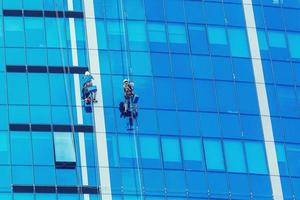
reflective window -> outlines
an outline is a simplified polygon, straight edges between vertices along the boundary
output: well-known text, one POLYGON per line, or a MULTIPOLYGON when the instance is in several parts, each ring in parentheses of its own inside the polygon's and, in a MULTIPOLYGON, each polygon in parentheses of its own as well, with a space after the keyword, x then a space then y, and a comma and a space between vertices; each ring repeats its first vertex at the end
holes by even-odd
POLYGON ((72 133, 64 132, 54 132, 54 139, 55 157, 55 161, 58 162, 68 163, 69 162, 76 162, 75 150, 74 143, 73 135, 72 133))

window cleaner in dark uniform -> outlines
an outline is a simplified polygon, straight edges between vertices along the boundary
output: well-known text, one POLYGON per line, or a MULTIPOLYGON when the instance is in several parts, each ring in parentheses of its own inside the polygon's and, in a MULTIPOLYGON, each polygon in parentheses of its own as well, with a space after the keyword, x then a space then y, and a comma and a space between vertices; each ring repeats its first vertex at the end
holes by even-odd
POLYGON ((138 115, 137 106, 137 105, 139 98, 138 96, 134 94, 134 83, 128 80, 129 79, 124 79, 123 82, 123 88, 124 98, 124 102, 120 102, 119 106, 120 114, 121 112, 120 117, 126 118, 127 116, 129 119, 129 129, 131 130, 133 129, 133 125, 134 119, 135 121, 138 115))
POLYGON ((97 87, 93 85, 93 82, 92 82, 94 78, 93 77, 90 73, 91 72, 86 71, 83 78, 82 96, 85 102, 85 104, 96 103, 97 101, 96 99, 97 87))

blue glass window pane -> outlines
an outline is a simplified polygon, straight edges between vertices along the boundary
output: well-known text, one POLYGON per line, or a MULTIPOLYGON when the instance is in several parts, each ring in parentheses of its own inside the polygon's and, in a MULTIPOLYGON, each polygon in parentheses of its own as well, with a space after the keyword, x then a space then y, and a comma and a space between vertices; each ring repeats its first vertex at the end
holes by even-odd
POLYGON ((204 26, 189 25, 188 27, 189 29, 189 36, 191 48, 192 53, 201 54, 208 54, 208 45, 206 33, 206 30, 204 26))
POLYGON ((245 173, 246 171, 245 158, 244 156, 243 145, 241 142, 237 141, 226 140, 225 142, 224 140, 224 150, 226 162, 227 170, 228 172, 232 172, 245 173))
POLYGON ((224 112, 228 112, 232 113, 233 112, 237 112, 237 102, 235 91, 235 85, 231 82, 225 82, 217 81, 216 84, 217 96, 220 108, 220 110, 224 112))
POLYGON ((269 31, 268 34, 269 43, 270 47, 282 48, 286 48, 286 44, 285 37, 284 33, 281 32, 269 31))
POLYGON ((156 113, 151 110, 139 109, 139 131, 146 134, 153 134, 158 132, 157 119, 156 113))
POLYGON ((142 160, 142 165, 145 167, 159 167, 160 165, 160 151, 161 153, 159 141, 157 137, 149 136, 140 136, 139 140, 141 156, 142 160))
POLYGON ((52 49, 47 49, 47 56, 48 60, 47 61, 49 66, 62 66, 63 64, 62 59, 64 56, 64 65, 66 65, 66 61, 65 57, 67 54, 65 50, 60 49, 56 49, 50 48, 52 49))
POLYGON ((182 152, 184 161, 184 165, 186 169, 204 170, 204 163, 202 154, 202 144, 200 140, 195 138, 182 138, 182 152))
POLYGON ((139 22, 129 21, 131 22, 127 22, 128 31, 128 35, 129 47, 131 50, 147 50, 147 40, 146 35, 145 26, 144 22, 139 22))
MULTIPOLYGON (((1 156, 0 164, 9 164, 10 162, 10 149, 9 140, 9 136, 7 132, 0 132, 0 158, 1 156)), ((1 178, 0 180, 0 186, 1 184, 1 178)), ((1 174, 1 170, 0 172, 1 174)), ((1 189, 1 185, 0 187, 1 189)))
POLYGON ((43 66, 47 65, 47 54, 46 49, 38 48, 27 48, 26 51, 27 65, 36 66, 43 66))
POLYGON ((128 135, 119 135, 118 138, 119 150, 120 162, 121 166, 125 166, 123 167, 130 166, 135 166, 135 159, 137 155, 136 149, 137 147, 135 142, 135 138, 132 137, 134 136, 128 135))
POLYGON ((175 108, 175 98, 174 94, 173 83, 171 79, 165 78, 155 78, 156 97, 157 107, 159 108, 166 109, 170 109, 175 108), (160 98, 163 96, 165 98, 160 98))
POLYGON ((22 9, 22 0, 13 0, 15 1, 7 0, 3 0, 3 8, 6 9, 22 9))
POLYGON ((245 142, 245 148, 248 166, 248 170, 250 173, 261 174, 267 174, 268 172, 268 170, 266 162, 266 157, 264 147, 262 143, 256 142, 245 142))
POLYGON ((203 141, 204 145, 204 149, 206 161, 207 170, 220 171, 221 171, 225 170, 224 161, 221 143, 220 141, 212 139, 206 139, 203 141))
MULTIPOLYGON (((117 139, 115 135, 107 135, 107 145, 108 151, 109 165, 113 167, 119 165, 118 148, 117 139)), ((98 132, 97 134, 99 134, 98 132)))
POLYGON ((286 147, 286 154, 288 162, 290 175, 293 176, 299 176, 300 174, 300 163, 298 159, 295 158, 299 158, 300 154, 300 146, 295 144, 287 144, 286 147))
POLYGON ((152 71, 154 76, 169 76, 170 74, 171 68, 169 55, 168 54, 160 53, 151 53, 151 57, 152 71))
MULTIPOLYGON (((0 48, 0 72, 4 71, 5 65, 5 59, 4 48, 0 48)), ((0 74, 0 81, 1 79, 1 72, 0 74)), ((0 101, 1 103, 1 99, 0 101)))
POLYGON ((268 58, 270 57, 269 53, 269 49, 268 45, 267 38, 265 31, 261 30, 259 30, 257 31, 258 43, 259 41, 260 54, 262 58, 268 58))
POLYGON ((298 116, 300 115, 299 108, 299 104, 297 101, 295 92, 294 87, 281 86, 277 86, 277 94, 279 107, 282 115, 289 116, 298 116))
POLYGON ((43 19, 37 18, 24 18, 25 27, 26 39, 26 46, 29 47, 44 47, 46 46, 45 33, 44 23, 43 19))
POLYGON ((224 19, 225 19, 223 6, 221 2, 217 3, 211 2, 205 2, 206 19, 208 24, 215 24, 224 25, 224 19), (212 11, 214 12, 211 12, 212 11))
POLYGON ((250 191, 247 174, 241 174, 229 173, 228 176, 228 180, 230 187, 231 193, 233 198, 242 199, 247 199, 249 196, 250 191))
MULTIPOLYGON (((224 3, 224 9, 226 17, 227 22, 229 25, 238 26, 244 26, 245 24, 244 12, 243 7, 241 4, 232 4, 224 3)), ((238 0, 236 0, 233 2, 237 3, 238 0)))
POLYGON ((256 88, 255 84, 247 83, 239 83, 236 85, 237 87, 238 98, 239 102, 240 112, 244 113, 257 114, 259 113, 258 102, 257 97, 256 88))
POLYGON ((204 3, 199 1, 186 0, 185 2, 184 0, 185 6, 185 11, 186 17, 188 22, 193 23, 204 23, 205 21, 204 4, 204 3))
POLYGON ((288 168, 287 161, 286 157, 285 148, 284 144, 280 143, 276 143, 276 153, 278 165, 279 170, 280 174, 280 175, 287 176, 288 174, 288 168))
POLYGON ((265 6, 264 8, 263 6, 265 21, 267 28, 271 29, 284 30, 284 17, 282 17, 281 8, 279 7, 269 7, 265 6))
POLYGON ((165 1, 165 7, 166 17, 168 21, 173 21, 180 22, 184 21, 184 15, 183 0, 169 0, 165 1), (177 12, 174 12, 175 11, 177 12))
POLYGON ((110 1, 105 0, 104 2, 105 12, 106 10, 105 14, 107 18, 119 18, 119 10, 118 6, 119 4, 119 0, 108 0, 110 1))
POLYGON ((199 123, 201 133, 203 136, 207 136, 211 137, 214 136, 219 137, 221 136, 221 132, 220 127, 218 115, 215 113, 203 113, 205 112, 201 113, 200 112, 199 123), (207 124, 210 124, 208 127, 207 124))
POLYGON ((19 17, 5 17, 4 19, 4 23, 5 41, 5 45, 9 47, 24 47, 25 42, 24 35, 24 31, 23 18, 19 17))
MULTIPOLYGON (((10 192, 11 190, 11 168, 8 166, 0 166, 0 174, 1 178, 0 181, 0 185, 1 195, 2 193, 3 192, 10 192)), ((5 200, 8 198, 3 198, 5 197, 0 195, 1 200, 2 199, 6 199, 5 200)))
POLYGON ((162 23, 148 23, 147 29, 148 28, 149 41, 150 49, 153 51, 165 52, 168 51, 167 41, 166 34, 165 25, 162 23))
POLYGON ((11 132, 10 134, 11 150, 12 164, 17 165, 32 165, 32 153, 31 138, 30 133, 22 132, 11 132))
POLYGON ((289 59, 289 53, 287 47, 285 35, 284 33, 275 31, 269 31, 268 34, 269 43, 271 56, 274 58, 278 59, 282 59, 284 60, 289 59))
POLYGON ((148 169, 144 169, 143 172, 143 184, 145 188, 145 194, 160 195, 164 194, 163 193, 164 183, 164 178, 162 170, 156 170, 148 169), (154 182, 153 177, 155 177, 155 181, 154 182))
POLYGON ((193 55, 192 57, 193 73, 195 78, 208 79, 212 79, 214 75, 213 69, 210 58, 209 56, 197 56, 193 55))
POLYGON ((283 118, 282 121, 284 126, 285 132, 285 140, 292 143, 300 141, 300 135, 298 134, 300 126, 300 120, 295 118, 283 118))
POLYGON ((165 170, 165 174, 166 186, 167 191, 169 195, 182 196, 184 193, 185 195, 185 188, 186 188, 184 171, 177 171, 165 170))
POLYGON ((65 79, 65 75, 61 74, 50 74, 49 76, 50 82, 49 80, 50 86, 50 90, 51 104, 54 105, 67 105, 67 92, 65 86, 66 81, 65 79))
POLYGON ((242 133, 240 125, 239 116, 235 114, 220 114, 220 121, 222 129, 223 137, 228 138, 240 138, 242 135, 242 133))
POLYGON ((73 135, 72 133, 64 132, 54 132, 54 142, 55 154, 55 158, 56 162, 76 162, 75 150, 74 143, 73 135))
POLYGON ((172 57, 172 61, 173 75, 176 77, 184 77, 188 78, 192 77, 192 72, 191 67, 190 60, 188 55, 180 54, 172 54, 171 59, 172 57))
POLYGON ((294 84, 294 72, 292 66, 287 62, 274 61, 272 62, 273 66, 273 69, 275 81, 279 84, 287 84, 291 85, 294 84))
POLYGON ((65 23, 64 19, 56 18, 45 18, 46 35, 47 43, 47 47, 50 48, 65 48, 67 47, 67 43, 65 29, 65 23))
POLYGON ((123 37, 124 33, 123 29, 121 29, 121 24, 119 22, 113 21, 108 21, 107 24, 107 36, 108 42, 110 49, 122 49, 120 48, 124 46, 124 41, 123 37))
POLYGON ((212 63, 214 68, 215 78, 218 80, 228 80, 233 81, 233 69, 231 60, 227 57, 212 57, 212 63))
POLYGON ((196 107, 194 90, 193 85, 194 83, 191 81, 193 80, 181 79, 175 79, 175 86, 176 90, 177 108, 180 110, 195 110, 196 107))
POLYGON ((198 127, 199 121, 199 113, 195 112, 185 112, 182 111, 178 112, 178 113, 180 129, 182 135, 194 136, 198 136, 200 135, 199 130, 199 125, 198 127))
POLYGON ((52 113, 51 119, 52 117, 52 123, 55 124, 70 124, 71 117, 72 117, 70 113, 71 111, 69 107, 61 106, 52 106, 52 110, 51 115, 52 113))
POLYGON ((164 19, 164 2, 162 1, 144 0, 146 13, 146 16, 148 20, 160 20, 160 21, 164 19))
POLYGON ((26 193, 20 194, 16 193, 18 194, 14 194, 14 200, 34 200, 34 195, 32 194, 26 193))
POLYGON ((17 106, 11 105, 9 107, 9 119, 10 123, 29 123, 30 121, 29 117, 29 113, 28 106, 21 106, 15 105, 17 106))
POLYGON ((14 104, 28 104, 28 85, 26 75, 18 73, 10 73, 7 75, 8 89, 8 97, 9 103, 14 104))
POLYGON ((191 196, 196 197, 207 197, 208 186, 207 186, 205 173, 204 172, 192 171, 186 171, 186 178, 188 191, 191 196))
POLYGON ((50 194, 48 193, 44 194, 40 194, 36 193, 35 196, 36 200, 51 200, 56 199, 56 194, 50 194))
POLYGON ((288 33, 288 42, 290 50, 290 54, 292 58, 300 59, 300 34, 292 33, 288 33))
POLYGON ((141 188, 139 186, 140 182, 139 184, 140 178, 139 180, 138 172, 137 170, 128 168, 129 169, 123 168, 121 171, 121 176, 123 184, 122 183, 123 189, 125 194, 139 193, 141 188))
POLYGON ((210 49, 213 55, 229 55, 229 49, 227 44, 227 38, 225 28, 209 26, 207 27, 208 35, 208 40, 210 45, 210 49))
POLYGON ((249 50, 247 36, 245 30, 236 28, 229 28, 228 31, 229 42, 231 51, 231 55, 235 57, 249 57, 249 50))
POLYGON ((272 192, 270 178, 269 176, 253 175, 248 176, 250 177, 249 181, 250 183, 251 191, 253 194, 254 198, 264 197, 267 198, 272 198, 272 192))
POLYGON ((293 178, 292 180, 294 191, 296 198, 300 198, 300 179, 298 178, 293 178))
POLYGON ((124 1, 124 12, 126 13, 126 17, 129 19, 144 19, 145 15, 144 5, 144 1, 142 0, 132 0, 130 1, 124 1))
POLYGON ((151 68, 150 59, 150 55, 149 53, 139 52, 131 52, 130 54, 132 71, 132 75, 141 75, 148 76, 152 75, 151 68))
POLYGON ((207 173, 207 178, 209 186, 210 193, 212 198, 217 199, 222 197, 226 197, 227 199, 228 189, 228 184, 226 176, 224 173, 207 173), (219 184, 216 184, 217 183, 219 184))
MULTIPOLYGON (((107 39, 105 25, 103 21, 103 20, 96 19, 98 20, 96 20, 97 36, 98 48, 101 49, 107 49, 108 45, 107 44, 107 39)), ((87 19, 87 23, 92 22, 87 19)))
POLYGON ((179 131, 178 128, 178 122, 177 113, 174 111, 167 111, 159 110, 157 114, 158 118, 159 127, 160 131, 161 134, 168 135, 177 135, 179 131))
POLYGON ((50 103, 49 90, 49 83, 48 76, 45 74, 30 74, 28 75, 29 83, 29 90, 30 104, 44 105, 48 105, 50 103))
POLYGON ((50 166, 35 166, 34 169, 34 174, 35 184, 38 185, 55 185, 55 170, 54 166, 48 167, 50 166))
POLYGON ((181 157, 180 144, 178 138, 164 137, 162 138, 161 139, 162 151, 163 155, 164 163, 165 168, 180 168, 181 166, 181 157))
POLYGON ((250 59, 237 58, 233 58, 232 61, 233 66, 234 70, 235 79, 239 81, 244 81, 253 82, 254 80, 254 75, 253 70, 252 63, 250 59))
POLYGON ((0 105, 0 119, 1 117, 0 126, 0 130, 8 130, 8 111, 7 106, 0 105))
POLYGON ((54 164, 53 155, 54 155, 53 148, 53 141, 52 134, 50 133, 43 133, 37 132, 39 133, 32 133, 32 140, 33 156, 33 160, 35 165, 52 165, 54 164))
MULTIPOLYGON (((4 43, 4 37, 3 26, 3 22, 1 19, 0 26, 1 26, 0 29, 0 47, 3 47, 4 43)), ((1 9, 1 5, 0 7, 1 9)), ((1 70, 1 66, 0 68, 1 70)))
MULTIPOLYGON (((80 184, 78 182, 76 169, 57 169, 56 172, 56 177, 57 185, 62 185, 62 186, 66 185, 70 185, 72 186, 80 184)), ((72 197, 71 199, 73 200, 72 197)), ((63 198, 62 200, 64 200, 63 198)))
POLYGON ((183 53, 188 52, 187 45, 187 36, 186 31, 184 26, 179 24, 168 24, 168 34, 169 38, 170 46, 171 51, 174 52, 183 53))
POLYGON ((253 139, 258 140, 263 139, 263 133, 262 129, 261 120, 259 116, 249 115, 240 115, 241 123, 242 124, 243 136, 244 137, 248 139, 253 139))
POLYGON ((13 184, 18 185, 32 185, 33 183, 33 173, 32 166, 13 166, 12 169, 12 179, 13 184))

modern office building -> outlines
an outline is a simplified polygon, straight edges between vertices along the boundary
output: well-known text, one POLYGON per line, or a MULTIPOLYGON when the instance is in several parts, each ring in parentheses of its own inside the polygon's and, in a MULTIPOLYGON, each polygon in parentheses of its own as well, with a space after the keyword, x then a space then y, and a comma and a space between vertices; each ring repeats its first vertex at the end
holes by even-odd
POLYGON ((293 200, 300 199, 300 0, 1 0, 0 41, 0 200, 185 200, 214 199, 293 200), (139 95, 139 115, 133 130, 128 130, 128 119, 120 118, 119 103, 124 100, 122 84, 126 77, 135 83, 135 93, 139 95), (93 83, 98 87, 97 102, 91 107, 85 107, 81 94, 84 73, 88 69, 94 77, 93 83))

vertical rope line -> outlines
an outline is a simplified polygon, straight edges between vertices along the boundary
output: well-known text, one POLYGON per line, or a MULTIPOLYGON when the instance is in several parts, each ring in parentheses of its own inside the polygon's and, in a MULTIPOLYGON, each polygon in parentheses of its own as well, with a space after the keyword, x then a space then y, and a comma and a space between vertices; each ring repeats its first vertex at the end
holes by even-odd
MULTIPOLYGON (((133 135, 135 152, 137 169, 138 175, 139 186, 140 192, 141 200, 143 199, 142 180, 140 166, 138 148, 138 144, 137 140, 138 128, 137 121, 133 116, 133 112, 131 112, 131 117, 136 125, 137 126, 133 128, 133 135)), ((126 35, 125 23, 124 10, 123 0, 119 0, 120 4, 121 16, 122 25, 123 37, 124 46, 125 54, 125 65, 127 73, 127 79, 130 80, 131 75, 130 77, 131 68, 129 65, 128 51, 128 47, 126 37, 127 33, 126 35)), ((125 15, 127 19, 127 14, 125 11, 125 15)), ((130 105, 132 108, 132 103, 130 105)))

